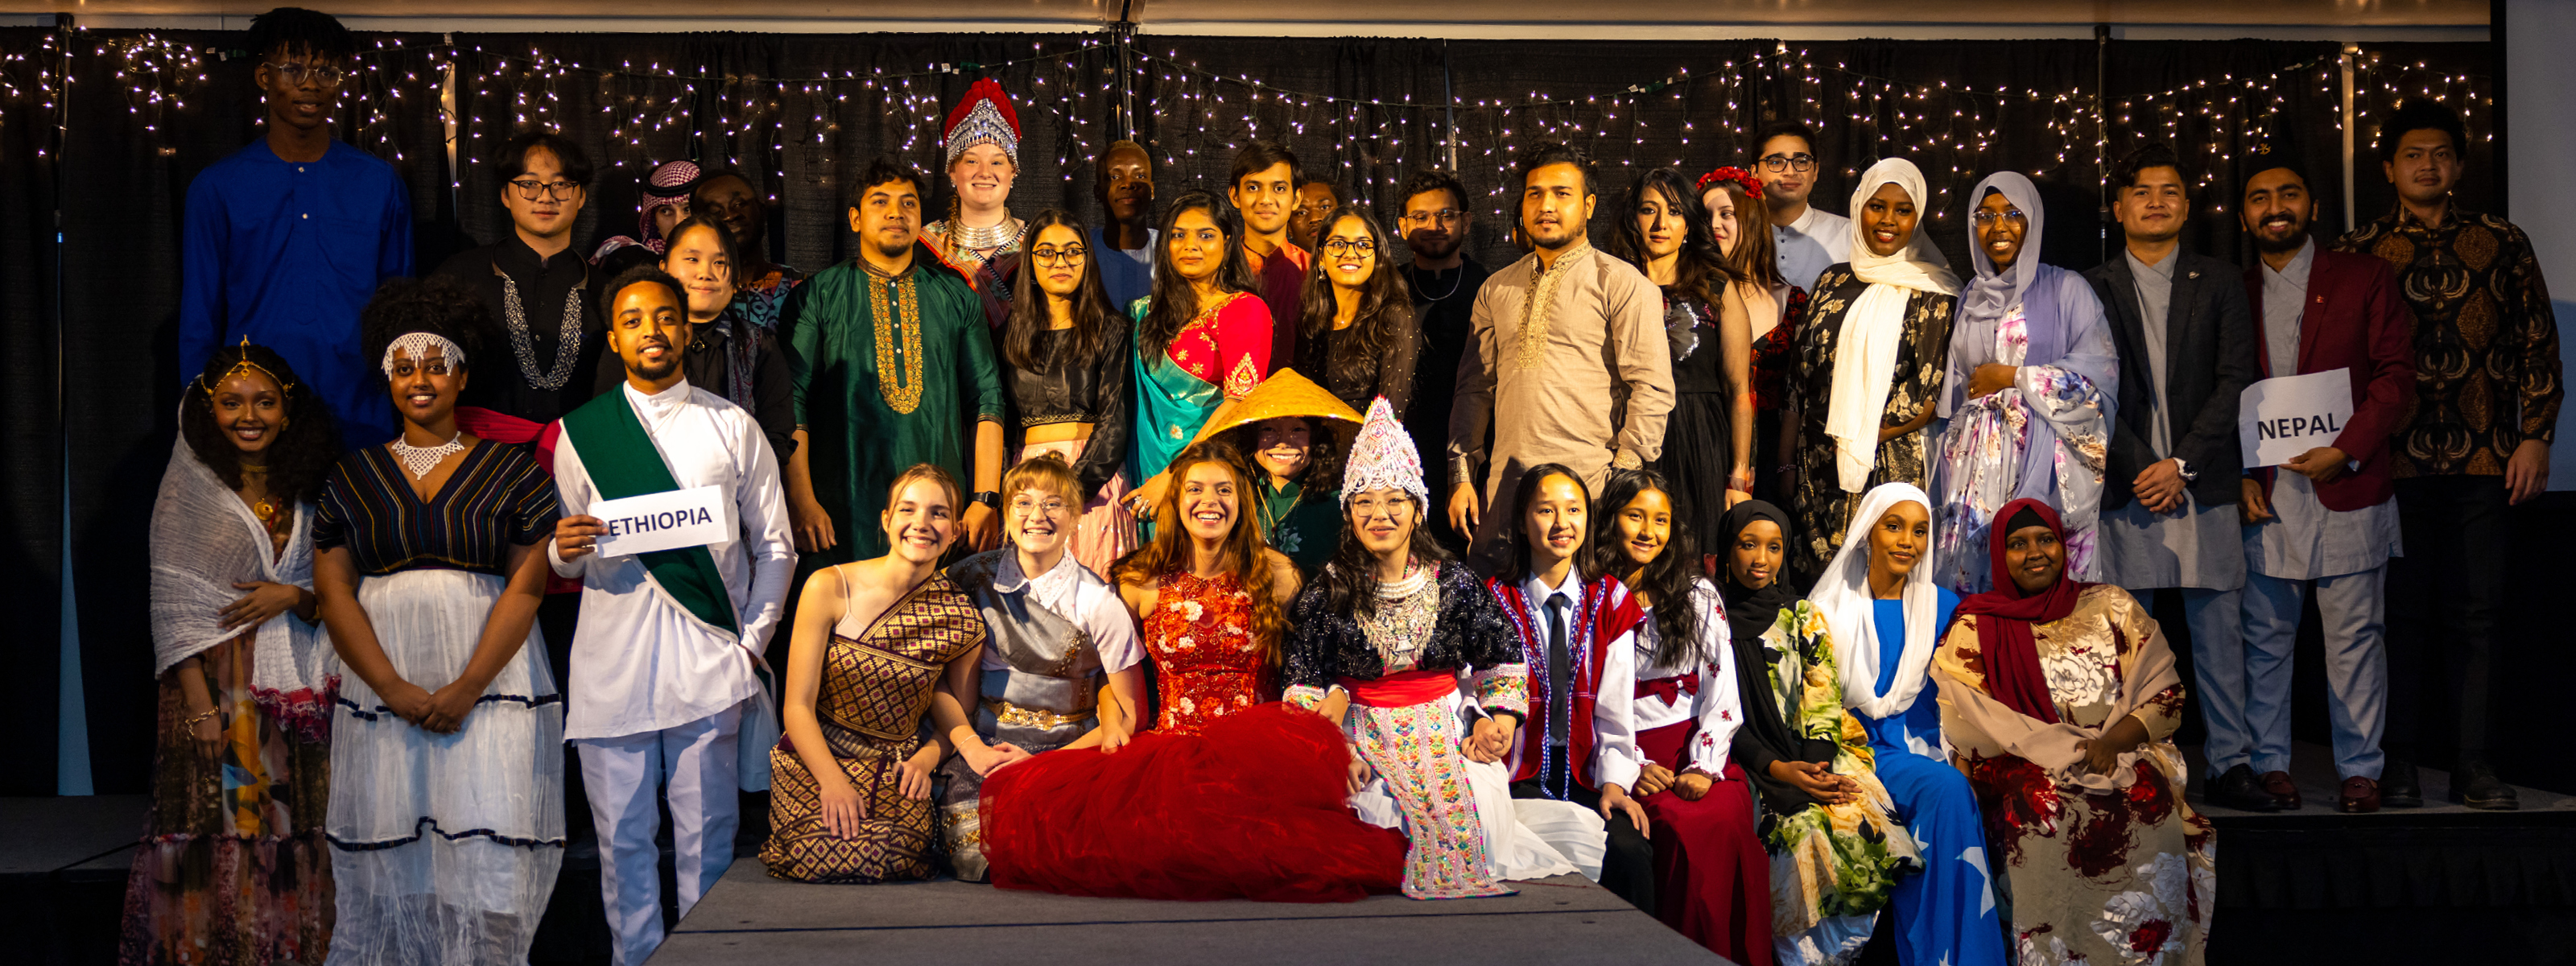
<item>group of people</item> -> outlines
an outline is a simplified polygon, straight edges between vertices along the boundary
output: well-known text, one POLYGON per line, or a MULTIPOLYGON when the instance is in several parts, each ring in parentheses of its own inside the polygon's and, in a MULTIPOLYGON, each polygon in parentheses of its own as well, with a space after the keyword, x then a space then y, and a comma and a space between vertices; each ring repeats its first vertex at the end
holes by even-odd
POLYGON ((2460 715, 2455 800, 2514 807, 2482 756, 2505 507, 2544 488, 2560 390, 2555 321, 2523 234, 2449 202, 2466 134, 2446 107, 2406 104, 2377 145, 2400 206, 2339 242, 2319 244, 2309 180, 2280 153, 2244 165, 2239 211, 2261 262, 2245 270, 2180 247, 2193 182, 2169 150, 2149 144, 2111 174, 2124 252, 2085 273, 2039 263, 2045 211, 2029 178, 1999 171, 1967 195, 1973 277, 1962 280, 1927 237, 1923 174, 1901 157, 1869 166, 1842 217, 1815 207, 1817 133, 1776 124, 1746 166, 1636 176, 1593 243, 1599 176, 1576 148, 1536 144, 1518 163, 1519 260, 1491 272, 1463 253, 1477 199, 1442 171, 1413 174, 1385 221, 1266 141, 1238 151, 1222 189, 1157 200, 1153 155, 1122 140, 1096 160, 1101 221, 1009 208, 1021 132, 1007 92, 978 80, 946 120, 946 188, 889 156, 847 186, 856 257, 807 275, 768 255, 767 207, 749 175, 672 161, 646 176, 635 230, 583 252, 571 237, 596 172, 577 143, 532 129, 490 158, 510 230, 413 280, 406 196, 386 164, 330 138, 327 123, 354 41, 327 15, 286 7, 253 20, 266 136, 198 177, 188 198, 180 431, 153 515, 152 593, 162 729, 152 818, 130 882, 123 959, 134 962, 490 963, 524 959, 580 814, 595 830, 616 962, 641 963, 663 938, 658 838, 667 812, 683 914, 731 864, 742 791, 768 790, 767 873, 828 884, 954 877, 1078 895, 1319 901, 1505 895, 1511 881, 1578 872, 1739 963, 1851 960, 1885 915, 1907 964, 2199 959, 2214 903, 2214 839, 2173 740, 2186 694, 2151 594, 2179 590, 2209 739, 2204 800, 2238 810, 2297 809, 2286 705, 2303 597, 2319 598, 2343 811, 2422 803, 2410 757, 2436 680, 2460 715), (2352 399, 2338 437, 2276 467, 2240 460, 2238 398, 2254 381, 2343 371, 2352 399), (723 538, 639 551, 629 497, 712 513, 723 538))

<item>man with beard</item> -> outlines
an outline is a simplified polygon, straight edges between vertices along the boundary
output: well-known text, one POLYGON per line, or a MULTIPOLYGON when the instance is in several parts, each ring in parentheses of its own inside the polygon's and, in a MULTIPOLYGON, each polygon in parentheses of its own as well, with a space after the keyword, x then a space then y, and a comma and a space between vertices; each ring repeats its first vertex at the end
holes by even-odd
POLYGON ((412 228, 407 189, 390 163, 332 138, 329 128, 357 41, 334 17, 286 6, 253 18, 246 44, 259 61, 251 73, 265 100, 265 136, 204 170, 190 185, 185 208, 178 370, 193 379, 216 349, 247 340, 275 349, 331 408, 350 447, 367 447, 394 437, 399 426, 373 359, 362 358, 359 313, 383 280, 413 273, 412 228))
POLYGON ((929 462, 974 485, 960 518, 973 553, 999 544, 998 493, 1004 465, 1003 422, 1006 399, 983 308, 966 281, 919 241, 926 179, 889 155, 872 162, 855 184, 847 213, 851 229, 860 238, 860 256, 817 273, 791 295, 783 313, 798 423, 807 436, 787 464, 786 483, 799 546, 819 565, 875 558, 888 551, 876 517, 895 478, 912 465, 929 462))
POLYGON ((516 357, 508 363, 486 366, 485 378, 468 384, 460 404, 477 406, 539 424, 549 423, 591 398, 602 358, 596 287, 601 281, 571 239, 594 169, 577 144, 552 131, 537 128, 510 139, 492 164, 498 191, 512 228, 498 243, 457 253, 434 273, 454 279, 475 292, 493 318, 503 324, 516 357))
MULTIPOLYGON (((1416 172, 1400 187, 1401 229, 1413 259, 1404 271, 1422 341, 1415 372, 1415 389, 1405 420, 1406 431, 1426 453, 1445 452, 1457 381, 1457 369, 1472 330, 1472 311, 1479 291, 1491 273, 1462 252, 1471 229, 1471 215, 1465 189, 1449 172, 1434 169, 1416 172)), ((1437 526, 1433 532, 1454 552, 1463 552, 1466 532, 1437 526)))
POLYGON ((2404 104, 2381 124, 2376 147, 2401 203, 2334 244, 2335 250, 2373 255, 2394 265, 2414 315, 2419 400, 2393 445, 2393 470, 2407 554, 2393 562, 2389 597, 2391 682, 2387 735, 2391 755, 2381 793, 2392 808, 2421 805, 2414 756, 2431 751, 2422 719, 2426 687, 2441 689, 2455 715, 2457 751, 2449 797, 2474 809, 2518 809, 2518 793, 2496 775, 2485 754, 2491 726, 2489 700, 2501 661, 2493 651, 2506 584, 2510 508, 2548 489, 2550 446, 2564 395, 2559 339, 2550 298, 2528 236, 2503 218, 2459 209, 2452 199, 2469 139, 2458 113, 2438 102, 2421 98, 2404 104))
POLYGON ((1157 233, 1151 223, 1151 203, 1154 196, 1153 168, 1150 154, 1137 142, 1122 140, 1113 142, 1097 161, 1095 192, 1107 224, 1091 229, 1089 243, 1101 272, 1104 287, 1116 312, 1129 313, 1134 303, 1151 295, 1153 246, 1157 233))
POLYGON ((700 179, 690 201, 689 214, 721 221, 733 238, 740 261, 736 265, 737 292, 732 311, 743 320, 784 340, 778 325, 786 298, 807 276, 795 268, 773 262, 766 250, 768 242, 767 203, 744 174, 731 169, 710 170, 700 179))
POLYGON ((2191 640, 2195 686, 2209 730, 2209 798, 2233 809, 2268 811, 2282 806, 2295 786, 2269 790, 2253 775, 2242 698, 2243 673, 2241 595, 2246 557, 2236 504, 2242 495, 2238 408, 2242 389, 2259 376, 2249 305, 2237 266, 2181 247, 2179 238, 2191 208, 2178 159, 2168 146, 2148 143, 2119 162, 2112 173, 2113 213, 2125 233, 2124 249, 2085 274, 2110 321, 2120 369, 2100 510, 2097 555, 2103 582, 2124 587, 2145 602, 2157 587, 2179 591, 2191 640))
POLYGON ((1296 357, 1297 319, 1303 318, 1300 308, 1311 252, 1290 240, 1288 224, 1296 205, 1297 158, 1284 147, 1269 141, 1252 141, 1236 154, 1227 186, 1228 199, 1242 215, 1245 235, 1241 249, 1246 276, 1258 281, 1255 292, 1268 307, 1274 321, 1271 369, 1287 368, 1296 357))
POLYGON ((1597 181, 1589 157, 1569 145, 1545 141, 1522 153, 1521 231, 1535 250, 1489 278, 1479 290, 1471 312, 1472 338, 1459 363, 1448 440, 1450 493, 1446 511, 1452 529, 1473 534, 1469 560, 1481 574, 1492 575, 1502 562, 1512 521, 1493 502, 1514 491, 1522 474, 1533 465, 1561 464, 1582 475, 1586 486, 1598 490, 1611 468, 1637 469, 1661 454, 1666 417, 1675 403, 1661 292, 1634 267, 1589 245, 1586 226, 1597 201, 1597 181))
POLYGON ((565 737, 577 748, 600 848, 602 897, 620 966, 643 963, 663 939, 656 839, 665 799, 672 821, 679 908, 683 916, 729 867, 738 822, 739 752, 744 715, 761 714, 756 667, 782 611, 795 564, 777 461, 756 420, 724 398, 686 382, 679 345, 690 337, 685 294, 678 282, 655 266, 632 268, 609 285, 601 309, 610 322, 604 342, 623 361, 626 382, 563 417, 552 470, 565 507, 548 552, 557 575, 583 580, 582 613, 573 643, 565 737), (715 542, 675 549, 599 556, 599 542, 610 526, 590 511, 602 500, 714 487, 739 527, 715 542))
POLYGON ((2243 686, 2203 695, 2205 701, 2243 696, 2252 746, 2251 768, 2267 783, 2290 767, 2292 659, 2305 596, 2313 585, 2322 631, 2341 812, 2364 813, 2380 808, 2381 743, 2387 686, 2382 595, 2388 562, 2400 543, 2388 445, 2414 399, 2413 320, 2387 263, 2368 256, 2320 250, 2308 233, 2316 208, 2305 173, 2290 163, 2260 162, 2245 184, 2241 217, 2262 259, 2244 274, 2263 375, 2272 378, 2340 371, 2349 381, 2354 410, 2335 439, 2275 467, 2249 468, 2241 482, 2247 578, 2243 595, 2243 686))

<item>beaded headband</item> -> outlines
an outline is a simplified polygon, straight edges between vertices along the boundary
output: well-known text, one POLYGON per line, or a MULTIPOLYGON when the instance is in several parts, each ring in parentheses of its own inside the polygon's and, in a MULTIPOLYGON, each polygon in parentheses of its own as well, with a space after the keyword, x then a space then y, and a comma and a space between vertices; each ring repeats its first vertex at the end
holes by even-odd
MULTIPOLYGON (((228 380, 236 374, 246 371, 258 372, 280 387, 281 393, 290 393, 296 385, 276 375, 250 359, 245 351, 244 357, 229 368, 215 381, 219 383, 228 380)), ((201 373, 198 380, 199 387, 211 396, 214 390, 201 373)), ((240 348, 247 350, 251 344, 246 334, 241 341, 240 348)))
POLYGON ((1760 181, 1745 169, 1730 166, 1719 168, 1704 175, 1697 181, 1696 190, 1703 194, 1713 186, 1722 182, 1733 182, 1739 185, 1750 199, 1763 199, 1764 195, 1760 181))
POLYGON ((952 164, 967 149, 977 144, 989 143, 1000 147, 1016 166, 1021 131, 1007 95, 997 83, 988 78, 976 81, 970 88, 965 99, 950 113, 944 134, 945 150, 944 163, 952 164))
POLYGON ((1413 496, 1426 508, 1430 506, 1430 499, 1417 446, 1394 415, 1391 404, 1381 395, 1371 403, 1351 448, 1340 496, 1345 506, 1355 494, 1375 489, 1389 488, 1401 490, 1413 496))
POLYGON ((417 360, 425 359, 430 349, 439 349, 449 366, 457 367, 466 365, 466 354, 456 343, 438 334, 424 331, 413 331, 399 336, 390 342, 381 361, 381 367, 389 380, 395 377, 394 366, 397 351, 403 353, 406 358, 417 360))

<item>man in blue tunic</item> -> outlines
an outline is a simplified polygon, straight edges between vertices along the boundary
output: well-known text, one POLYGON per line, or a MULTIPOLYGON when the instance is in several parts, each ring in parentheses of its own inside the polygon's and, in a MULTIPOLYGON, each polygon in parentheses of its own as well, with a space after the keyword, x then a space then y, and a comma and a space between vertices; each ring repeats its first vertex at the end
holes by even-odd
POLYGON ((247 43, 258 59, 253 75, 266 100, 265 137, 204 170, 192 183, 186 199, 178 372, 198 373, 214 348, 244 339, 275 348, 318 392, 339 419, 346 444, 356 448, 392 438, 398 426, 372 359, 363 358, 358 314, 382 279, 412 275, 411 220, 405 186, 389 163, 332 138, 329 126, 357 41, 334 17, 289 6, 253 18, 247 43))

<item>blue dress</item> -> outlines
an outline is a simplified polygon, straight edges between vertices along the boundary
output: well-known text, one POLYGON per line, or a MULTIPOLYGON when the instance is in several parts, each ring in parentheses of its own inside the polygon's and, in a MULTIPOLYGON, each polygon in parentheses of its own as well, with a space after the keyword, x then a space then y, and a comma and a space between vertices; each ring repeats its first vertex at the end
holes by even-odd
MULTIPOLYGON (((1900 962, 1906 966, 1999 966, 2007 962, 2005 936, 1989 871, 1980 808, 1967 778, 1948 762, 1913 751, 1908 737, 1918 738, 1937 756, 1941 745, 1937 679, 1927 681, 1907 711, 1887 718, 1871 718, 1855 709, 1852 713, 1867 732, 1875 759, 1875 772, 1897 806, 1895 817, 1917 841, 1927 869, 1898 883, 1891 898, 1900 962)), ((1882 643, 1904 641, 1906 625, 1901 600, 1875 601, 1875 634, 1882 643)), ((1903 648, 1881 646, 1875 692, 1885 696, 1895 681, 1903 648)), ((1960 598, 1945 587, 1938 591, 1937 625, 1947 627, 1960 598)))

